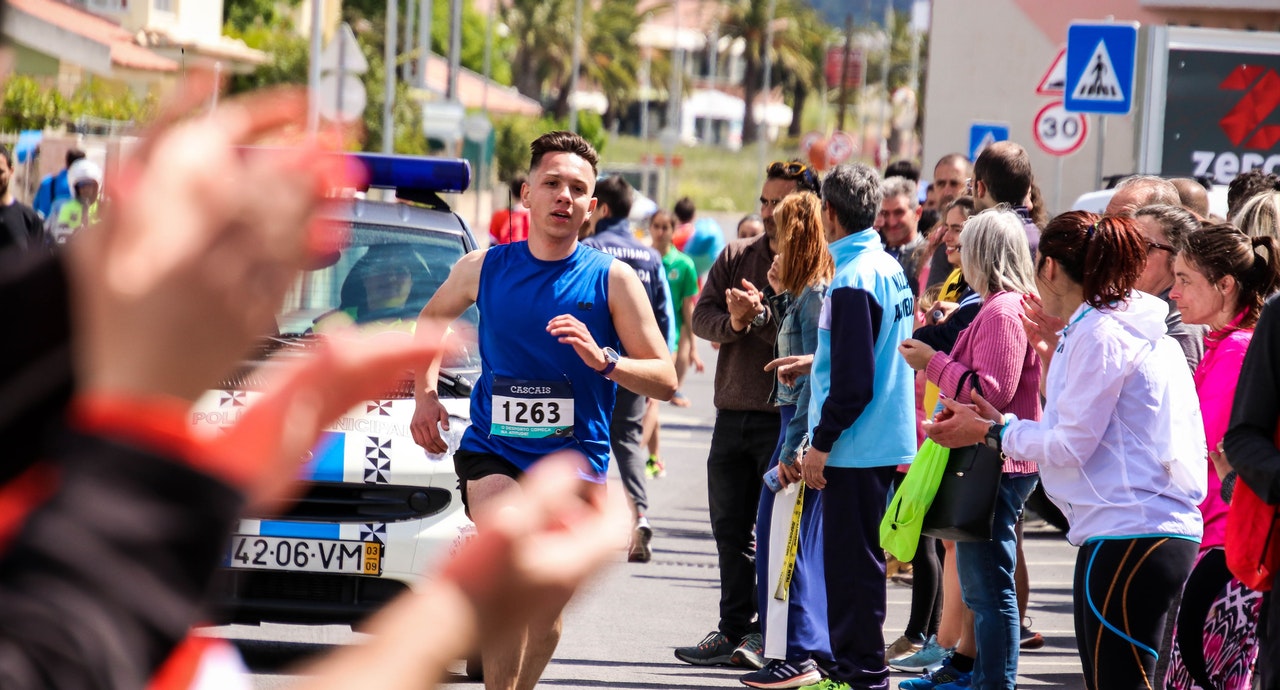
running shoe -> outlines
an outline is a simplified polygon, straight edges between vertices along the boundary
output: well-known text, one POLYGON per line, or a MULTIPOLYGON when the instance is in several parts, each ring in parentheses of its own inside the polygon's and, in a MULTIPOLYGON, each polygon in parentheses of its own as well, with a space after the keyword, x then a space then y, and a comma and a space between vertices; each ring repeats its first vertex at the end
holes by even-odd
POLYGON ((646 518, 641 516, 634 527, 628 557, 628 562, 641 563, 648 563, 651 559, 651 551, 650 544, 653 532, 646 518))
POLYGON ((1032 650, 1039 649, 1045 646, 1045 641, 1043 635, 1031 629, 1032 620, 1028 617, 1023 619, 1021 626, 1020 645, 1020 649, 1032 650))
POLYGON ((920 650, 906 657, 890 660, 888 665, 895 670, 904 672, 919 673, 924 673, 939 667, 943 660, 950 656, 951 650, 943 647, 938 643, 935 635, 931 637, 920 650))
POLYGON ((691 406, 691 402, 681 391, 677 391, 673 395, 670 401, 671 404, 677 407, 683 408, 687 408, 691 406))
POLYGON ((885 655, 886 664, 894 660, 906 657, 922 649, 924 645, 922 641, 903 635, 892 643, 886 650, 885 655))
POLYGON ((650 455, 646 463, 646 473, 651 478, 661 478, 666 476, 665 465, 656 455, 650 455))
POLYGON ((676 648, 674 652, 676 658, 690 664, 702 666, 729 665, 736 646, 731 640, 718 631, 711 631, 701 642, 694 646, 676 648))
POLYGON ((739 679, 743 684, 755 688, 795 688, 816 683, 823 679, 815 661, 808 659, 794 663, 782 660, 774 659, 769 661, 763 668, 744 675, 739 679))
POLYGON ((899 683, 899 690, 954 690, 970 687, 972 673, 961 671, 950 665, 949 657, 937 669, 918 678, 905 680, 899 683))
POLYGON ((762 633, 749 633, 733 651, 731 657, 731 663, 738 666, 760 669, 764 666, 765 662, 763 655, 763 642, 762 633))

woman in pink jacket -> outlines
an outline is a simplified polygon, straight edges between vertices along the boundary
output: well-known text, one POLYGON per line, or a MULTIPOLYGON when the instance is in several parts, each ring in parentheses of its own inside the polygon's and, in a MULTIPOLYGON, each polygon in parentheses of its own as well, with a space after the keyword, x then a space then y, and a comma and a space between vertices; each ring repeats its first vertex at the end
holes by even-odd
MULTIPOLYGON (((908 339, 898 348, 908 363, 940 388, 941 394, 967 404, 975 387, 963 376, 972 369, 977 375, 979 393, 1003 413, 1012 413, 1023 419, 1040 420, 1040 362, 1022 326, 1023 296, 1035 293, 1035 273, 1023 223, 1017 214, 1003 209, 989 209, 968 219, 961 234, 961 263, 966 281, 984 300, 972 323, 960 334, 950 353, 938 352, 919 340, 908 339)), ((1026 499, 1038 482, 1037 464, 1008 457, 1003 465, 990 542, 957 542, 955 550, 963 601, 973 613, 973 629, 977 650, 976 660, 957 652, 926 679, 904 681, 899 687, 910 690, 952 683, 986 689, 1011 690, 1015 687, 1020 638, 1020 624, 1014 578, 1016 563, 1016 526, 1026 499)))
POLYGON ((1164 686, 1170 690, 1244 690, 1250 687, 1253 663, 1257 653, 1257 625, 1262 594, 1249 590, 1232 577, 1226 565, 1223 548, 1232 475, 1225 482, 1214 465, 1230 470, 1217 451, 1227 428, 1241 366, 1264 300, 1280 286, 1278 243, 1272 237, 1250 238, 1232 225, 1212 225, 1187 235, 1185 248, 1174 261, 1175 282, 1170 295, 1181 311, 1184 323, 1206 325, 1211 329, 1204 341, 1205 353, 1194 375, 1211 461, 1208 465, 1208 494, 1200 506, 1205 527, 1198 557, 1185 585, 1174 632, 1172 651, 1164 686))

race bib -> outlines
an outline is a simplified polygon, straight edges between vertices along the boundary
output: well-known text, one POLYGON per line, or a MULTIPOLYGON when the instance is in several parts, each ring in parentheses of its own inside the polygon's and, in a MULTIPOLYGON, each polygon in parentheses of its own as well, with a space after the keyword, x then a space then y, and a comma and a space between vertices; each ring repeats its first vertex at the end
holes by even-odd
POLYGON ((574 400, 571 384, 567 381, 535 381, 495 377, 493 387, 490 435, 523 438, 567 437, 573 435, 574 415, 574 400))

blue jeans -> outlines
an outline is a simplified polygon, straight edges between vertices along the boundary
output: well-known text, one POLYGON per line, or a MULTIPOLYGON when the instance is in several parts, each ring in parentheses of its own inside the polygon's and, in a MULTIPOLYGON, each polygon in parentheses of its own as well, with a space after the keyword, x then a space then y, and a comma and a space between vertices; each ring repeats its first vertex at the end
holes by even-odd
POLYGON ((1014 577, 1016 562, 1016 526, 1026 500, 1039 481, 1036 475, 1018 477, 1002 474, 996 502, 991 542, 956 542, 957 565, 964 602, 973 611, 977 656, 971 686, 976 690, 1002 689, 1011 690, 1015 689, 1020 639, 1020 624, 1014 577))

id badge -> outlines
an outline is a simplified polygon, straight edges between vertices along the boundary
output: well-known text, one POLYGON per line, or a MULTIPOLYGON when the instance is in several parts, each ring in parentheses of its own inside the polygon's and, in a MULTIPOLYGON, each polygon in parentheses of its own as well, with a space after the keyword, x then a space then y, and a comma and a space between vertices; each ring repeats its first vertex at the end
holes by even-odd
POLYGON ((535 438, 568 437, 573 435, 574 419, 574 401, 572 387, 568 381, 536 381, 495 376, 492 390, 490 435, 519 438, 535 438))

